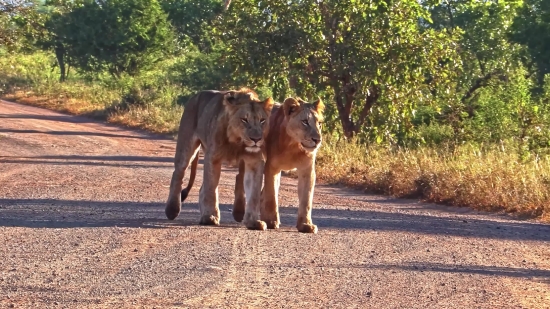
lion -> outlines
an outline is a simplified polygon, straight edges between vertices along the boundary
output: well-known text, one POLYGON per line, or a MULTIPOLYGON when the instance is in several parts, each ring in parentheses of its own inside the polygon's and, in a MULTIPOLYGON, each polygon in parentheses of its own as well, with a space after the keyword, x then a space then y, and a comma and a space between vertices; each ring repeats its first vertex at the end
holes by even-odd
POLYGON ((265 141, 269 127, 269 118, 274 102, 271 97, 261 102, 254 91, 245 88, 240 90, 220 91, 209 90, 199 92, 189 99, 180 121, 175 156, 175 169, 172 175, 169 195, 165 210, 168 219, 173 220, 177 217, 181 210, 181 204, 187 196, 193 185, 198 163, 198 152, 202 147, 204 154, 204 172, 203 183, 199 191, 199 202, 201 218, 199 224, 204 225, 219 225, 220 216, 218 194, 218 188, 222 163, 238 164, 243 166, 243 172, 244 190, 246 194, 244 217, 244 225, 249 229, 266 230, 266 223, 260 220, 260 199, 262 180, 266 154, 265 141), (184 175, 190 163, 192 163, 189 183, 187 187, 182 190, 183 180, 184 175))
MULTIPOLYGON (((281 171, 296 169, 298 177, 298 191, 299 203, 297 223, 298 232, 309 233, 317 233, 318 228, 313 223, 311 217, 312 203, 316 178, 315 169, 316 154, 322 142, 321 129, 323 118, 324 105, 320 98, 316 102, 308 103, 300 99, 288 98, 280 105, 274 106, 270 117, 269 132, 266 141, 267 158, 264 171, 265 177, 261 198, 261 220, 266 222, 268 229, 278 229, 280 222, 278 207, 278 194, 280 183, 281 171)), ((240 164, 235 187, 235 199, 233 207, 233 217, 239 223, 242 219, 246 203, 243 183, 245 167, 240 164)))

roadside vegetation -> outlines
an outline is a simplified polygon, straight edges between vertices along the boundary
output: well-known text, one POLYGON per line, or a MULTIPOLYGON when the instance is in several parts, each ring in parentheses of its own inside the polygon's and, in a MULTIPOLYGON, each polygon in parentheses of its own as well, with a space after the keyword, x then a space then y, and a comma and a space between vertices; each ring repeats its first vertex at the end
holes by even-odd
POLYGON ((226 12, 221 1, 172 1, 138 0, 74 1, 52 0, 44 1, 12 0, 0 5, 0 94, 2 98, 163 133, 175 133, 187 99, 197 91, 204 89, 224 89, 246 86, 256 89, 261 97, 272 96, 278 101, 294 94, 308 100, 320 96, 326 103, 325 140, 318 157, 318 177, 326 182, 346 184, 372 192, 487 210, 502 210, 523 216, 550 219, 550 57, 549 9, 544 0, 526 0, 513 3, 500 1, 394 1, 380 0, 356 1, 233 1, 226 12))

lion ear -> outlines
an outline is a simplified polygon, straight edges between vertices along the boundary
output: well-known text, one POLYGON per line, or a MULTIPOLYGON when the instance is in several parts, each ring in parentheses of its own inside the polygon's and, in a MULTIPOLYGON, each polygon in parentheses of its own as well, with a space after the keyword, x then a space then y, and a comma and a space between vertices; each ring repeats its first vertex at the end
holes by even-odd
POLYGON ((263 102, 263 105, 264 109, 267 113, 271 113, 272 109, 273 109, 274 103, 273 99, 270 97, 263 102))
POLYGON ((318 99, 318 100, 312 103, 313 107, 315 110, 317 112, 321 114, 322 114, 325 108, 325 106, 319 96, 318 99))
POLYGON ((234 92, 232 91, 225 93, 223 99, 223 104, 226 106, 233 106, 237 104, 237 99, 234 92))
POLYGON ((296 99, 289 97, 283 102, 283 109, 286 117, 297 111, 301 108, 301 104, 296 99))
POLYGON ((238 106, 240 103, 239 96, 238 98, 238 93, 231 91, 224 94, 223 100, 223 104, 225 108, 225 109, 231 113, 237 110, 238 106))

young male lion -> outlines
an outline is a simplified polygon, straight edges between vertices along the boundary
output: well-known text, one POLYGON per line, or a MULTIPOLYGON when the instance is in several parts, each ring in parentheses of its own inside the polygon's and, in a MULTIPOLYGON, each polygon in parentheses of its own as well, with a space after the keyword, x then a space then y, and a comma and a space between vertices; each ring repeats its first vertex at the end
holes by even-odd
POLYGON ((192 186, 195 177, 198 160, 198 151, 202 146, 204 154, 204 172, 203 183, 199 192, 200 224, 207 225, 219 225, 220 216, 218 194, 218 187, 221 171, 222 162, 240 162, 244 171, 244 190, 246 194, 246 209, 244 215, 244 222, 247 228, 265 230, 266 226, 265 222, 260 221, 260 197, 265 158, 265 145, 264 140, 267 135, 269 126, 269 116, 274 103, 270 97, 264 101, 259 100, 257 94, 248 89, 242 89, 238 91, 202 91, 191 98, 186 105, 180 122, 175 157, 175 169, 172 176, 169 195, 165 211, 167 218, 172 220, 177 217, 181 209, 181 203, 187 196, 192 186), (182 182, 185 172, 191 161, 193 161, 189 185, 182 191, 182 182))
MULTIPOLYGON (((314 189, 316 177, 315 170, 315 163, 316 153, 321 143, 321 128, 324 106, 320 99, 312 103, 305 102, 300 99, 287 98, 282 106, 278 105, 273 108, 270 118, 269 131, 266 141, 267 158, 264 171, 265 181, 262 196, 261 220, 266 222, 268 228, 275 229, 279 227, 280 221, 278 209, 278 192, 280 184, 281 171, 296 169, 298 176, 298 190, 299 204, 297 226, 298 231, 306 233, 317 233, 317 226, 312 223, 311 214, 314 189)), ((246 201, 243 188, 244 166, 241 165, 236 179, 233 215, 236 221, 242 221, 246 201)))

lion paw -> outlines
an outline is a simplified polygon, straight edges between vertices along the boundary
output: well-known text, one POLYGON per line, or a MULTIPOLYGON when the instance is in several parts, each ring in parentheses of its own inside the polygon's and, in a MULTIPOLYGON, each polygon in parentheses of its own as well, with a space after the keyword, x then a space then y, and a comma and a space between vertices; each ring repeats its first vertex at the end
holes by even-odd
POLYGON ((251 230, 261 230, 263 231, 267 229, 267 226, 265 222, 260 220, 255 220, 257 221, 251 221, 246 223, 246 227, 251 230))
POLYGON ((278 229, 280 224, 280 222, 276 221, 266 221, 267 228, 270 229, 278 229))
POLYGON ((166 206, 165 211, 166 216, 169 220, 173 220, 179 215, 181 208, 182 207, 178 204, 180 203, 170 203, 166 206))
POLYGON ((205 215, 201 217, 199 224, 202 225, 219 225, 219 218, 216 217, 212 215, 205 215))
POLYGON ((314 234, 318 232, 318 229, 316 225, 312 224, 300 224, 298 227, 298 231, 302 233, 312 233, 314 234))
POLYGON ((267 223, 267 228, 270 229, 278 229, 280 224, 279 216, 277 212, 269 212, 265 211, 261 213, 260 219, 263 221, 267 223))

